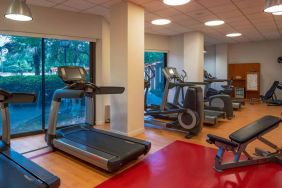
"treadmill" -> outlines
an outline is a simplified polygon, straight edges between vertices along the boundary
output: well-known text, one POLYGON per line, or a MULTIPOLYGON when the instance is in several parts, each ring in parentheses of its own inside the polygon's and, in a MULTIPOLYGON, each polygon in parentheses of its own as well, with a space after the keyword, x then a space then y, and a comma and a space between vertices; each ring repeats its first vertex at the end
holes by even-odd
POLYGON ((95 95, 114 94, 120 94, 124 92, 124 87, 98 87, 92 83, 86 82, 86 72, 84 68, 76 66, 63 66, 58 68, 58 76, 63 80, 66 85, 64 88, 56 90, 54 93, 50 112, 48 132, 47 131, 46 140, 48 145, 65 152, 76 157, 110 172, 118 170, 125 164, 133 160, 137 159, 140 155, 147 154, 151 147, 151 143, 146 141, 121 135, 107 131, 92 128, 95 123, 94 118, 94 99, 95 95), (57 120, 61 99, 70 99, 85 98, 86 102, 86 122, 82 124, 77 124, 71 125, 61 128, 57 128, 57 120))
POLYGON ((7 188, 21 188, 25 187, 32 188, 55 188, 59 187, 60 183, 60 179, 47 171, 41 167, 10 148, 10 121, 8 105, 12 103, 15 104, 30 103, 35 102, 36 98, 36 94, 20 93, 11 93, 4 90, 0 88, 0 102, 2 117, 2 138, 0 141, 0 187, 7 188))

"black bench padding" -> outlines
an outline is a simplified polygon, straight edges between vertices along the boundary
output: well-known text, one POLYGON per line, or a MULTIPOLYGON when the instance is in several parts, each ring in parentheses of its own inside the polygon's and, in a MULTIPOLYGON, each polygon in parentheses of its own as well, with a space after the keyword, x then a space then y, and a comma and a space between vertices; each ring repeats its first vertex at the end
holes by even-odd
POLYGON ((272 128, 281 122, 281 118, 268 115, 270 116, 265 116, 236 131, 229 136, 229 138, 233 141, 238 142, 236 143, 242 144, 256 137, 272 128))
POLYGON ((207 137, 208 137, 207 142, 211 144, 215 144, 215 141, 228 145, 233 146, 231 147, 236 147, 239 145, 236 143, 232 142, 229 140, 222 137, 217 136, 212 134, 208 134, 207 137))

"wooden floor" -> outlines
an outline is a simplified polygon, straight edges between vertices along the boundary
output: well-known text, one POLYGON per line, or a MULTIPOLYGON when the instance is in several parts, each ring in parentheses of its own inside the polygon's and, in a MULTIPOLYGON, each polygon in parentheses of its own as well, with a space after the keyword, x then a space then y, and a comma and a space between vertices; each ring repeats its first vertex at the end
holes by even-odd
MULTIPOLYGON (((218 124, 218 126, 210 127, 204 127, 200 135, 190 140, 184 139, 184 134, 157 129, 146 128, 145 132, 135 137, 145 139, 152 143, 152 148, 149 154, 154 152, 162 148, 176 140, 181 140, 198 144, 210 147, 213 147, 206 143, 206 135, 210 133, 226 137, 232 132, 249 123, 265 115, 273 115, 281 117, 282 107, 270 107, 263 104, 257 104, 253 105, 247 104, 244 109, 235 112, 235 118, 229 121, 225 120, 218 124)), ((83 188, 92 188, 116 174, 109 174, 95 167, 80 161, 70 156, 64 154, 58 151, 56 151, 38 157, 32 158, 33 161, 60 177, 61 181, 61 188, 72 188, 76 187, 83 188)), ((17 151, 22 153, 23 152, 45 146, 43 135, 37 135, 23 138, 13 139, 12 142, 12 147, 17 151)), ((280 127, 265 136, 275 143, 280 146, 282 145, 282 125, 280 127)), ((28 157, 37 156, 38 154, 46 152, 46 149, 31 153, 25 155, 28 157)), ((254 145, 264 147, 264 146, 257 142, 253 142, 249 149, 254 149, 254 145)), ((103 126, 100 128, 108 129, 107 125, 103 126)), ((127 168, 135 163, 131 163, 127 168)), ((190 160, 186 158, 182 160, 190 160)), ((138 159, 142 161, 142 158, 138 159)))

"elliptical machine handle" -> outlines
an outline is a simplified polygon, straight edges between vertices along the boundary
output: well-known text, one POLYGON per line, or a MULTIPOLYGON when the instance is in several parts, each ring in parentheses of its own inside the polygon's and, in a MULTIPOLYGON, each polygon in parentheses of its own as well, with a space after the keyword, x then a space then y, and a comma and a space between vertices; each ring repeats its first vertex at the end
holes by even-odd
POLYGON ((187 73, 183 68, 182 72, 183 74, 181 76, 182 81, 185 82, 185 80, 187 77, 187 73))

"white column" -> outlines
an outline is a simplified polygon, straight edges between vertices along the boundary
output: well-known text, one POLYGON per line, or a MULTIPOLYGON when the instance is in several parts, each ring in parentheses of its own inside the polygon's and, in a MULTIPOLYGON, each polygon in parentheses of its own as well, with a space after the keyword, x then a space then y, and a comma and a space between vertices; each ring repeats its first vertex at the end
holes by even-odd
POLYGON ((144 63, 144 9, 141 7, 129 2, 122 2, 119 4, 114 6, 111 10, 111 23, 110 28, 111 34, 111 39, 110 43, 111 47, 110 57, 111 65, 111 84, 115 86, 121 86, 125 87, 125 92, 121 95, 111 95, 111 130, 118 133, 132 136, 133 135, 138 134, 144 131, 144 63))
POLYGON ((225 79, 227 78, 227 74, 228 56, 228 45, 226 44, 219 44, 221 45, 216 45, 216 77, 220 79, 225 79))
MULTIPOLYGON (((227 79, 228 60, 228 45, 226 44, 218 44, 220 45, 216 45, 216 74, 215 76, 219 79, 227 79)), ((221 86, 225 83, 216 83, 215 85, 216 89, 222 89, 221 86)))
POLYGON ((188 81, 199 81, 199 82, 203 81, 204 60, 204 52, 203 54, 204 46, 204 37, 202 33, 198 32, 192 32, 190 33, 185 33, 184 36, 184 69, 187 73, 188 77, 188 81))
MULTIPOLYGON (((97 40, 96 45, 96 69, 94 74, 96 77, 96 84, 99 86, 105 86, 110 85, 110 28, 109 24, 106 20, 102 20, 102 29, 101 36, 102 34, 102 39, 97 40)), ((96 98, 96 125, 100 125, 105 123, 105 107, 106 105, 110 105, 110 97, 107 95, 97 95, 96 98)))

